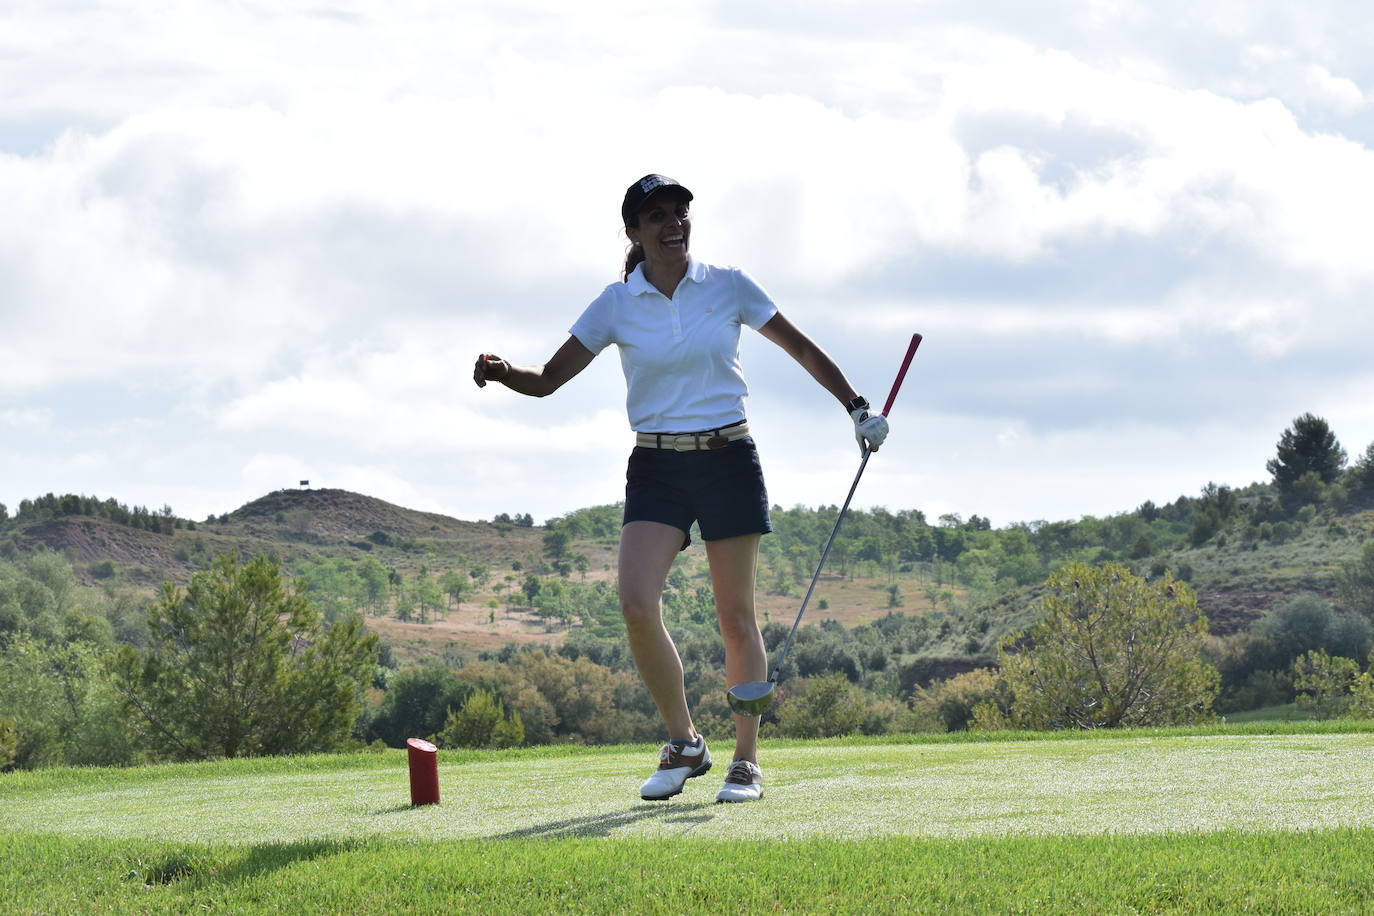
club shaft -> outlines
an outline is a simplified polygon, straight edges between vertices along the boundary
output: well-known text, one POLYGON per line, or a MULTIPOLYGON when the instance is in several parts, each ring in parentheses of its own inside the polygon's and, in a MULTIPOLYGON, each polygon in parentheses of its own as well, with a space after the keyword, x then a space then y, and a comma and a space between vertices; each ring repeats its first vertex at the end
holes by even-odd
POLYGON ((783 650, 769 680, 776 684, 798 628, 824 565, 867 463, 872 452, 865 447, 861 463, 831 532, 825 544, 815 571, 800 608, 799 612, 789 633, 783 650))
MULTIPOLYGON (((775 667, 769 677, 769 682, 776 684, 797 631, 827 558, 872 452, 865 446, 860 465, 821 554, 819 561, 800 608, 775 667)), ((909 346, 882 411, 882 416, 888 416, 914 356, 923 338, 921 334, 917 333, 912 336, 909 346)))

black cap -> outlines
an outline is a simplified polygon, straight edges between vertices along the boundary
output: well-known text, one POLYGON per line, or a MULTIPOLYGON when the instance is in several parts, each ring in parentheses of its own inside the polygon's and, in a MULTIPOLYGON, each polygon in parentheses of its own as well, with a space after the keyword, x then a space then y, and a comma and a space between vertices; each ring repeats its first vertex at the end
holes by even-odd
POLYGON ((624 225, 629 226, 636 215, 654 193, 665 187, 678 188, 688 201, 693 200, 693 194, 685 187, 675 180, 659 174, 649 174, 640 179, 628 188, 622 206, 622 218, 624 225))

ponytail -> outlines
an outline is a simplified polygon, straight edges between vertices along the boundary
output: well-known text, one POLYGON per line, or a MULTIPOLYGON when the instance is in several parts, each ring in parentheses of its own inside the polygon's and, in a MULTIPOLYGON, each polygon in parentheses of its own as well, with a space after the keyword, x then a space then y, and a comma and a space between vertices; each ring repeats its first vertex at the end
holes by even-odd
POLYGON ((640 263, 645 260, 645 255, 641 246, 632 243, 627 253, 622 278, 623 282, 628 282, 628 278, 640 263))

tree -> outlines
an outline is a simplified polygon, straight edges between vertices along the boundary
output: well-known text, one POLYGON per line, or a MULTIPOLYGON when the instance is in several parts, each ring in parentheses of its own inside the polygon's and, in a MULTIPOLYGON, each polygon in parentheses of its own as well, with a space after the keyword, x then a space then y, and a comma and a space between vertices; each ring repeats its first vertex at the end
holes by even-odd
MULTIPOLYGON (((444 605, 444 595, 438 582, 428 574, 428 568, 422 565, 411 585, 412 601, 419 610, 421 623, 427 623, 429 611, 438 612, 444 605)), ((461 600, 458 607, 461 611, 461 600)))
POLYGON ((559 561, 566 559, 571 542, 571 538, 568 532, 560 528, 552 527, 546 531, 543 540, 543 552, 550 560, 559 561))
MULTIPOLYGON (((1289 511, 1294 511, 1303 504, 1298 494, 1298 484, 1307 473, 1315 473, 1323 484, 1329 484, 1336 480, 1346 462, 1346 455, 1326 421, 1308 412, 1295 419, 1291 427, 1283 432, 1277 444, 1277 456, 1267 462, 1266 468, 1272 474, 1282 502, 1289 511)), ((1302 488, 1311 491, 1310 481, 1302 488)))
POLYGON ((1343 603, 1348 610, 1360 614, 1374 624, 1374 540, 1368 540, 1364 545, 1361 553, 1358 557, 1343 563, 1337 575, 1337 587, 1343 603))
POLYGON ((0 709, 12 726, 14 743, 10 763, 21 769, 52 765, 121 765, 133 762, 134 748, 118 713, 118 703, 106 662, 107 653, 95 643, 79 639, 49 644, 21 634, 8 638, 0 654, 0 709))
POLYGON ((474 580, 451 568, 442 578, 440 583, 445 593, 461 612, 462 601, 474 590, 474 580))
MULTIPOLYGON (((1374 507, 1374 443, 1372 442, 1347 471, 1345 480, 1348 494, 1350 508, 1359 508, 1374 507)), ((3 520, 3 507, 0 507, 0 520, 3 520)))
POLYGON ((522 590, 530 606, 534 605, 535 601, 543 586, 542 580, 533 574, 528 574, 522 585, 522 590))
POLYGON ((347 738, 363 707, 363 692, 378 660, 378 638, 364 632, 360 619, 351 616, 325 632, 320 616, 302 595, 284 582, 278 563, 262 555, 241 566, 236 555, 217 556, 207 570, 194 575, 185 591, 167 582, 148 611, 149 648, 141 653, 127 646, 121 652, 117 675, 125 704, 149 742, 174 757, 189 759, 333 750, 347 738))
POLYGON ((461 684, 454 678, 453 673, 441 664, 404 668, 391 678, 379 709, 369 724, 367 735, 368 740, 380 740, 392 747, 402 747, 407 738, 434 734, 442 729, 449 709, 460 708, 472 689, 469 685, 461 684))
POLYGON ((389 591, 390 582, 387 570, 375 557, 367 556, 358 567, 358 572, 362 585, 363 595, 369 609, 374 614, 379 613, 381 606, 389 591))
POLYGON ((440 745, 447 748, 463 747, 476 748, 506 748, 518 746, 524 742, 524 728, 519 711, 513 711, 508 717, 503 703, 486 690, 479 689, 470 694, 459 710, 450 710, 443 729, 438 736, 440 745))
POLYGON ((1252 627, 1250 633, 1253 643, 1250 654, 1256 669, 1280 670, 1289 668, 1294 660, 1311 650, 1320 649, 1334 655, 1362 659, 1368 655, 1374 634, 1370 621, 1356 614, 1339 611, 1319 595, 1309 592, 1301 592, 1279 604, 1263 615, 1252 627))
POLYGON ((1025 633, 1004 638, 999 646, 1002 673, 1013 693, 1012 714, 1016 724, 1037 729, 1088 728, 1181 724, 1207 720, 1218 689, 1218 672, 1199 657, 1207 627, 1191 589, 1168 574, 1161 580, 1149 583, 1118 564, 1108 563, 1099 568, 1075 562, 1048 579, 1042 620, 1025 633))

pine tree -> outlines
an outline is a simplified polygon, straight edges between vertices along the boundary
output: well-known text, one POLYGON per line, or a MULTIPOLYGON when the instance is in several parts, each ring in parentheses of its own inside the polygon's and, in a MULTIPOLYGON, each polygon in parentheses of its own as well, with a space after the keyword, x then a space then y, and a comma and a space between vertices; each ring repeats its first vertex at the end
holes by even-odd
POLYGON ((1283 432, 1277 444, 1277 456, 1267 462, 1266 468, 1272 474, 1282 502, 1291 512, 1311 499, 1314 481, 1311 477, 1304 481, 1305 475, 1314 474, 1321 484, 1329 484, 1336 480, 1346 462, 1347 455, 1325 420, 1310 413, 1305 413, 1294 420, 1292 426, 1283 432))

